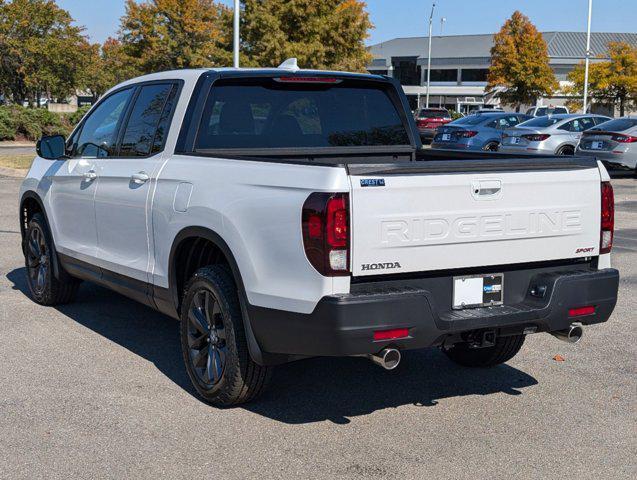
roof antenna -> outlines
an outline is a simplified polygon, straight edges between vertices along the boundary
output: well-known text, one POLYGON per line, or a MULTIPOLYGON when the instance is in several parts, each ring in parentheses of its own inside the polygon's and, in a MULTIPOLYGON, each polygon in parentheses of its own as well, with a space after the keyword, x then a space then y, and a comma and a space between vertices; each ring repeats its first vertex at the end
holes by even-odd
POLYGON ((300 70, 297 63, 297 58, 294 57, 292 58, 287 59, 276 68, 281 69, 283 69, 288 70, 294 72, 300 70))

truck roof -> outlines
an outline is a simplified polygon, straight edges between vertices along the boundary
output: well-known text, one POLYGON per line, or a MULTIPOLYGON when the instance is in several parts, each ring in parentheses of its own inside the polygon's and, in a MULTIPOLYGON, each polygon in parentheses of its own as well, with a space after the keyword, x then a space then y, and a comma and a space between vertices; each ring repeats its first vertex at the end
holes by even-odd
POLYGON ((360 73, 340 71, 304 69, 280 67, 276 68, 245 68, 223 67, 210 68, 183 69, 164 71, 145 75, 132 78, 115 86, 111 89, 119 88, 126 85, 141 82, 171 79, 191 80, 196 80, 203 74, 209 72, 215 72, 229 76, 249 76, 254 74, 269 75, 296 75, 305 76, 309 75, 326 76, 332 75, 342 77, 349 77, 361 79, 378 80, 384 80, 388 78, 384 76, 366 73, 360 73))

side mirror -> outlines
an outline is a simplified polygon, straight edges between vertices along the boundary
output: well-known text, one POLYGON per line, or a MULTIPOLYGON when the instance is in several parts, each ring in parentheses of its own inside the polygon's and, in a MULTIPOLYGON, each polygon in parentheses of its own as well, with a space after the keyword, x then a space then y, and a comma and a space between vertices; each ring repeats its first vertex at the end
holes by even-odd
POLYGON ((60 135, 54 135, 50 136, 44 136, 36 143, 36 153, 42 158, 52 160, 56 160, 65 157, 66 151, 66 141, 64 136, 60 135))

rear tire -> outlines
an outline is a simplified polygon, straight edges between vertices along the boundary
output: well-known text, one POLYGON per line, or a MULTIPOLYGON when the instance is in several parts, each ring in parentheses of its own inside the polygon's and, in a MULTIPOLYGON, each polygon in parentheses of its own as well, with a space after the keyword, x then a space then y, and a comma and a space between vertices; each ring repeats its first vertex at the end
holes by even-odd
POLYGON ((483 149, 486 151, 497 152, 499 148, 499 143, 497 142, 490 142, 486 144, 483 149))
POLYGON ((64 304, 74 301, 80 282, 63 271, 60 271, 57 279, 53 271, 53 264, 55 252, 51 235, 42 213, 35 213, 29 222, 25 234, 26 241, 24 251, 28 287, 34 301, 39 304, 49 306, 64 304))
POLYGON ((442 349, 449 359, 458 364, 467 367, 490 367, 504 363, 511 359, 520 351, 525 339, 525 335, 513 335, 515 336, 497 337, 495 345, 491 347, 479 348, 470 348, 468 343, 462 343, 456 344, 447 350, 442 349))
POLYGON ((570 146, 567 145, 559 148, 556 153, 556 155, 561 156, 572 156, 576 153, 574 147, 570 146))
POLYGON ((266 388, 271 378, 273 368, 258 365, 252 359, 249 353, 236 284, 228 268, 221 265, 214 265, 198 269, 186 286, 182 304, 180 332, 183 357, 189 377, 198 394, 207 402, 218 407, 226 407, 247 402, 259 396, 266 388))

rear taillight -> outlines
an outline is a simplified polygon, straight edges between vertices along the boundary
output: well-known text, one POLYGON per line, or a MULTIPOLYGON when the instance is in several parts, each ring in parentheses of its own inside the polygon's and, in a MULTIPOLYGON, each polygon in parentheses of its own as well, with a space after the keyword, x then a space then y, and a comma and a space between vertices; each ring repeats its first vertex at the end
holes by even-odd
POLYGON ((304 203, 302 213, 302 230, 305 253, 312 266, 320 273, 325 276, 338 276, 349 275, 349 250, 350 246, 349 225, 349 193, 312 193, 304 203))
POLYGON ((620 135, 614 135, 610 138, 614 141, 622 143, 633 143, 637 142, 637 137, 633 136, 625 135, 620 135))
POLYGON ((476 131, 472 131, 468 130, 470 131, 460 131, 456 134, 460 137, 463 138, 470 138, 475 136, 479 133, 476 131))
POLYGON ((610 182, 601 182, 601 217, 600 240, 600 254, 609 253, 612 249, 614 229, 614 195, 612 186, 610 182))
POLYGON ((522 135, 522 138, 524 138, 530 141, 543 141, 549 138, 551 136, 548 134, 528 134, 526 135, 522 135))

